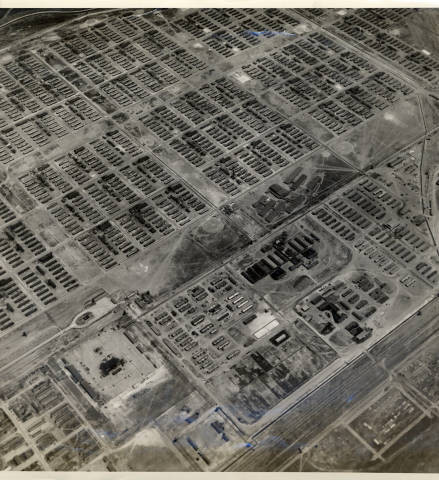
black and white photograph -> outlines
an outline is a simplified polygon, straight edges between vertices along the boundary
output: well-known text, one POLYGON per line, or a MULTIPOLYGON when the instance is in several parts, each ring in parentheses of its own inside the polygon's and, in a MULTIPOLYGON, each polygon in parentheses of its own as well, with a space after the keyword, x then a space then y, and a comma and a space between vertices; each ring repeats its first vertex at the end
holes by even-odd
POLYGON ((275 8, 162 8, 159 4, 154 8, 0 8, 0 472, 291 472, 439 473, 439 8, 275 8))

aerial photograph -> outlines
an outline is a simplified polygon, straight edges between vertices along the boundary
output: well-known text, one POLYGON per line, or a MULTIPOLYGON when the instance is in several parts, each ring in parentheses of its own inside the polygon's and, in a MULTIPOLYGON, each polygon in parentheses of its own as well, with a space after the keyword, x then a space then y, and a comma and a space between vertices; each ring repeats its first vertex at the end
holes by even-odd
POLYGON ((0 9, 0 471, 133 472, 439 472, 439 9, 397 8, 158 8, 0 9))

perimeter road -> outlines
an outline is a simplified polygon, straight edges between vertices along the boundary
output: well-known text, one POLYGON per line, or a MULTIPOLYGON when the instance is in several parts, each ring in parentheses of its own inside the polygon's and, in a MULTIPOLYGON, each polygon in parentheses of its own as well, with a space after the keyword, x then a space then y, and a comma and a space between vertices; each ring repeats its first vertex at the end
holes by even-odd
POLYGON ((379 362, 386 361, 386 369, 390 369, 405 360, 407 356, 439 330, 439 298, 435 298, 378 342, 368 350, 373 359, 368 355, 362 355, 325 383, 317 388, 306 398, 293 406, 256 437, 257 442, 254 449, 246 452, 227 467, 226 471, 260 471, 281 470, 284 465, 298 455, 303 447, 343 414, 354 407, 368 394, 388 378, 387 372, 380 366, 379 362))

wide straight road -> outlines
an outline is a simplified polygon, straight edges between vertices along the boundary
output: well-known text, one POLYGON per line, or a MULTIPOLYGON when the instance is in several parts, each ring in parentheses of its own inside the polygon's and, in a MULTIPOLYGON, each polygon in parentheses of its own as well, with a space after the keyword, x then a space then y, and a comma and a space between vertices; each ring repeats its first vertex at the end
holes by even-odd
POLYGON ((346 411, 351 408, 387 378, 386 372, 382 369, 367 356, 363 354, 333 377, 316 389, 307 397, 281 416, 273 423, 256 437, 256 445, 254 449, 247 452, 228 467, 227 471, 272 471, 277 470, 299 452, 299 448, 302 448, 346 411))
POLYGON ((388 371, 401 363, 412 352, 439 330, 439 298, 435 298, 367 351, 369 355, 363 354, 293 407, 255 437, 255 448, 248 451, 228 466, 227 471, 269 471, 278 470, 294 456, 309 442, 349 409, 353 408, 372 391, 388 378, 388 371))
POLYGON ((384 365, 387 370, 395 367, 405 360, 408 356, 421 345, 439 331, 439 298, 435 298, 417 312, 407 319, 391 332, 374 345, 370 347, 368 351, 378 364, 384 365))

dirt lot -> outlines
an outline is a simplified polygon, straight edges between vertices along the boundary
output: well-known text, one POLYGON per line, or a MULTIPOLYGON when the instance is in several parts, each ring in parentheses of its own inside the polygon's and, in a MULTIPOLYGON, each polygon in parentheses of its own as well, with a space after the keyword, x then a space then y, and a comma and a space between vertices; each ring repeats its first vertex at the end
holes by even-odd
POLYGON ((419 418, 422 413, 420 409, 397 389, 391 389, 380 398, 378 399, 357 417, 350 425, 361 437, 365 439, 372 448, 379 450, 391 442, 407 427, 417 418, 419 418))
POLYGON ((344 427, 338 426, 313 446, 309 452, 305 456, 306 462, 320 471, 357 471, 362 469, 371 459, 373 454, 348 430, 344 427))

